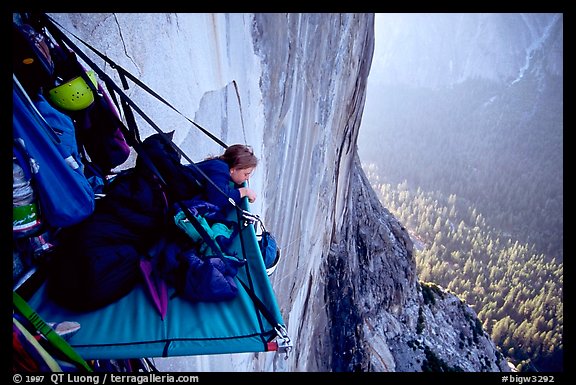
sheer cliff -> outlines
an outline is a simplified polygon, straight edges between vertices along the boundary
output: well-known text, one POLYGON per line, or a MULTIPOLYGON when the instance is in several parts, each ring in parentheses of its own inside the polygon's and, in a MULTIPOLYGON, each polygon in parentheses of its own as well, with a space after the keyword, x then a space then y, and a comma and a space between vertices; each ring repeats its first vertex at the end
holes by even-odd
MULTIPOLYGON (((268 228, 278 237, 283 257, 271 280, 295 348, 289 358, 271 353, 226 355, 156 359, 161 370, 268 371, 422 371, 427 370, 508 371, 508 366, 480 325, 472 309, 437 286, 418 283, 411 240, 402 225, 379 202, 366 179, 359 163, 356 144, 365 98, 366 83, 372 60, 374 37, 373 14, 103 14, 51 14, 61 24, 132 72, 186 115, 229 144, 237 142, 252 144, 261 161, 250 183, 259 195, 251 210, 262 214, 268 228)), ((219 146, 178 116, 135 87, 127 93, 166 131, 176 130, 175 141, 194 161, 219 152, 219 146)), ((154 131, 140 123, 142 138, 154 131)))

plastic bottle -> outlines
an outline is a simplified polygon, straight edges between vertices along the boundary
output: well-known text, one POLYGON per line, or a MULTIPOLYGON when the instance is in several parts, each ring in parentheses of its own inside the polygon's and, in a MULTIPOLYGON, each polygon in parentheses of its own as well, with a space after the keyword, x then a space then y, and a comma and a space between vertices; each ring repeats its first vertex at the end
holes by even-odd
POLYGON ((17 163, 16 158, 13 158, 13 232, 23 236, 33 233, 40 225, 40 220, 37 206, 33 190, 29 180, 27 180, 24 171, 21 166, 17 163))

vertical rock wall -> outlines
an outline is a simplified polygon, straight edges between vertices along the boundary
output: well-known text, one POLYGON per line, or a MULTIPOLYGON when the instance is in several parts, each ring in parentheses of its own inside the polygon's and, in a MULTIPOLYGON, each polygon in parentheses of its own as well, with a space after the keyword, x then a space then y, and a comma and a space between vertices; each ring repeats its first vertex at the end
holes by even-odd
POLYGON ((290 335, 295 337, 296 349, 287 363, 275 361, 293 370, 330 370, 330 358, 331 350, 326 291, 327 276, 321 267, 325 264, 331 242, 343 223, 349 190, 349 178, 356 148, 356 140, 364 99, 364 90, 373 52, 373 15, 347 14, 291 15, 256 15, 257 26, 255 44, 265 66, 263 73, 263 93, 265 97, 266 135, 264 139, 265 156, 269 163, 266 172, 266 216, 272 229, 280 238, 284 257, 272 280, 289 328, 290 335), (271 39, 271 31, 277 31, 271 39))

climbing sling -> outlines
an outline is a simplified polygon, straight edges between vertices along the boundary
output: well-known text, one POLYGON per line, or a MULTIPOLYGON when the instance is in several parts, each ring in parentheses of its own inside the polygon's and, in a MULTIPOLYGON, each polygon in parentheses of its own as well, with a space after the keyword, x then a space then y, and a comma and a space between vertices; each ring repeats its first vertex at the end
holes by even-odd
POLYGON ((63 353, 73 362, 87 371, 92 372, 92 369, 80 355, 76 351, 71 348, 69 344, 48 325, 44 321, 22 298, 19 294, 14 291, 13 294, 13 303, 16 310, 29 320, 40 333, 55 347, 63 353))

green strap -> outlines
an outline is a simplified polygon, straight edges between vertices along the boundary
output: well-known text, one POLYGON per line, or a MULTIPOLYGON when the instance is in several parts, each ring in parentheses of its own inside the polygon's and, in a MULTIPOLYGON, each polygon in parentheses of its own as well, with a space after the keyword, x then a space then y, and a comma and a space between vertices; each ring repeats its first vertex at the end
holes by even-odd
POLYGON ((30 321, 39 332, 51 343, 74 362, 90 372, 94 371, 86 362, 70 345, 47 324, 42 319, 28 304, 19 294, 13 291, 13 303, 17 310, 30 321))
POLYGON ((34 337, 16 318, 13 318, 13 323, 16 328, 20 331, 26 340, 36 351, 43 361, 43 362, 51 371, 56 372, 64 372, 58 363, 34 337))

